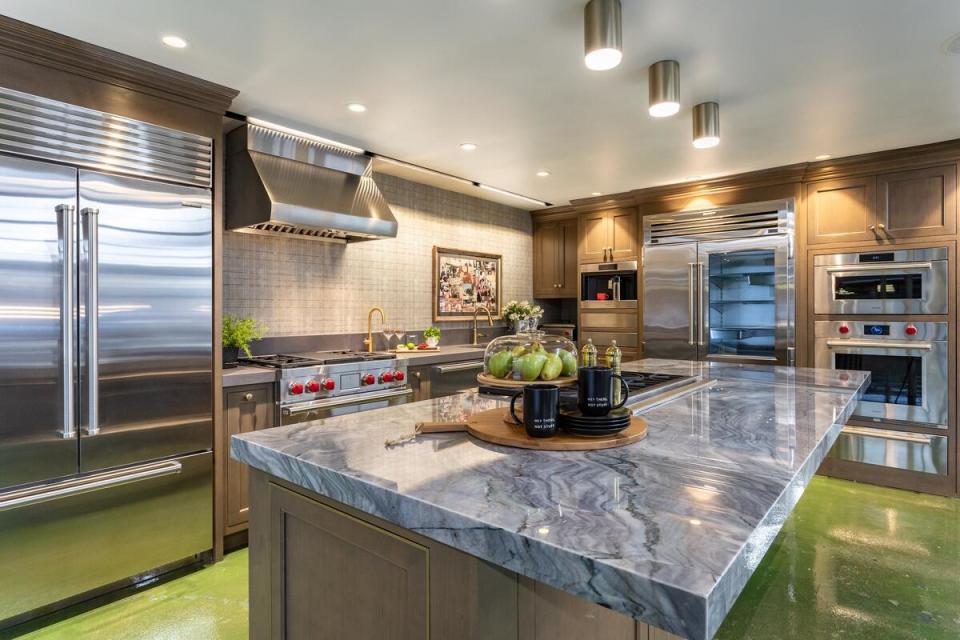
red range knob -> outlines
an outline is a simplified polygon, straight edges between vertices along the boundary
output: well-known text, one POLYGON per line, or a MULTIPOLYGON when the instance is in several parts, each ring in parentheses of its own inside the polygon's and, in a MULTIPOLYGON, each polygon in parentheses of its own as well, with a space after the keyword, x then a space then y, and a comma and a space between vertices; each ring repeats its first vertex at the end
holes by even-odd
POLYGON ((320 383, 314 380, 310 380, 306 386, 306 390, 311 393, 317 393, 320 389, 320 383))
POLYGON ((403 381, 405 379, 405 375, 403 371, 398 371, 394 373, 395 380, 399 381, 403 381))
POLYGON ((372 385, 376 382, 376 378, 371 374, 367 374, 363 379, 363 383, 366 385, 372 385))
POLYGON ((297 395, 302 394, 304 390, 304 386, 299 383, 291 383, 289 386, 289 390, 292 395, 297 395))
POLYGON ((844 335, 849 333, 851 331, 850 330, 849 326, 845 325, 841 325, 838 329, 839 333, 844 335))
POLYGON ((905 329, 905 333, 909 336, 913 336, 917 334, 918 330, 916 326, 912 325, 908 325, 905 329))
POLYGON ((385 382, 392 382, 394 379, 394 374, 391 372, 384 372, 381 376, 382 381, 385 382))
POLYGON ((335 380, 329 378, 324 380, 323 387, 328 391, 333 391, 336 386, 335 380))

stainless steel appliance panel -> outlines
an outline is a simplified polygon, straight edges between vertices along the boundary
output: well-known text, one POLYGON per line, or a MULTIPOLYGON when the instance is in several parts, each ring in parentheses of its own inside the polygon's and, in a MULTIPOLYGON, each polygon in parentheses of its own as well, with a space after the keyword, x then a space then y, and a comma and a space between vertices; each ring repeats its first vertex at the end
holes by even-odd
POLYGON ((414 401, 414 390, 410 388, 397 388, 367 393, 350 395, 287 406, 281 409, 280 424, 284 426, 366 411, 401 405, 414 401))
POLYGON ((0 489, 70 475, 77 472, 77 442, 74 418, 74 319, 75 241, 76 169, 29 160, 0 156, 0 489))
POLYGON ((828 456, 844 460, 930 474, 948 475, 948 438, 944 436, 855 426, 845 426, 828 456))
POLYGON ((0 494, 0 568, 0 627, 5 626, 3 621, 182 559, 187 559, 212 548, 212 454, 208 452, 94 475, 35 489, 0 494))
MULTIPOLYGON (((643 306, 644 326, 644 354, 648 357, 690 360, 698 360, 697 317, 699 313, 697 290, 697 245, 693 243, 656 246, 645 246, 643 250, 644 278, 644 302, 643 306)), ((584 331, 581 340, 587 340, 584 331)))
POLYGON ((866 370, 872 373, 870 385, 857 405, 855 415, 878 420, 893 420, 943 428, 948 426, 949 395, 947 323, 866 321, 815 322, 815 362, 817 368, 866 370), (916 330, 912 336, 908 332, 908 327, 916 330))
POLYGON ((430 397, 434 398, 453 395, 478 386, 476 376, 483 371, 483 359, 435 365, 430 368, 430 397))
POLYGON ((945 315, 948 310, 948 291, 949 287, 947 249, 937 248, 822 255, 814 257, 815 314, 873 315, 882 314, 906 314, 945 315))
POLYGON ((203 189, 81 171, 78 179, 81 234, 80 288, 80 376, 81 472, 87 472, 208 449, 212 446, 212 235, 211 193, 203 189))
POLYGON ((793 365, 794 327, 793 265, 790 255, 790 241, 786 235, 763 238, 703 242, 698 245, 697 278, 700 314, 695 333, 701 359, 770 364, 793 365))

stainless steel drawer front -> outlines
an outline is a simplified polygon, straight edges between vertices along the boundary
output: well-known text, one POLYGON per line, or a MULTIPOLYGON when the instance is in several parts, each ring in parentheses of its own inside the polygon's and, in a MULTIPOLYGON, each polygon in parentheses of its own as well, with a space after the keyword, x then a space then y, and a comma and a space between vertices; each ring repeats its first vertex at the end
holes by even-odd
POLYGON ((829 454, 831 457, 854 462, 938 475, 948 475, 948 438, 944 436, 850 426, 846 426, 829 454))

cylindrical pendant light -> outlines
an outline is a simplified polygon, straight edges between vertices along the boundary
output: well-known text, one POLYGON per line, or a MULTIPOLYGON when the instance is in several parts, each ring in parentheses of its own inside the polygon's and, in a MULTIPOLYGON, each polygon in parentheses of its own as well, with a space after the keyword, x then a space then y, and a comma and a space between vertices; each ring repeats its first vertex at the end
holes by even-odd
POLYGON ((680 107, 679 73, 679 63, 674 60, 662 60, 651 65, 648 70, 649 80, 649 112, 651 116, 658 117, 672 116, 678 112, 680 107))
POLYGON ((621 4, 620 0, 591 0, 585 5, 584 14, 585 63, 590 70, 608 70, 617 66, 622 58, 622 31, 621 4))
POLYGON ((718 145, 720 141, 719 106, 717 102, 705 102, 694 106, 692 112, 693 136, 693 146, 699 149, 711 148, 718 145))

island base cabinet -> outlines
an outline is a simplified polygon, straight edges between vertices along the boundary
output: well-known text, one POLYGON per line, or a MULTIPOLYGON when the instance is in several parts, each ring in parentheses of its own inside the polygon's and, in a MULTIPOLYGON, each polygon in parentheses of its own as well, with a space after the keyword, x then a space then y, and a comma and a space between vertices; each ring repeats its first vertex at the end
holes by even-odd
POLYGON ((506 570, 442 544, 291 485, 256 470, 250 473, 250 640, 282 639, 349 640, 674 640, 678 637, 574 596, 506 570))

